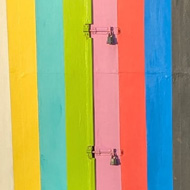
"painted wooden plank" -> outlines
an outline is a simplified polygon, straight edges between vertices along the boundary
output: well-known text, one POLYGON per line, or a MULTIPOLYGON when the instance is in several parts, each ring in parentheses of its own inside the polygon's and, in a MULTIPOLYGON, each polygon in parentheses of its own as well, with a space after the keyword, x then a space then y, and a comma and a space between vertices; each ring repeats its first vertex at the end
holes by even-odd
POLYGON ((172 10, 173 26, 173 43, 172 41, 173 47, 172 51, 173 55, 173 165, 174 175, 173 173, 174 181, 174 190, 186 190, 190 189, 190 127, 190 69, 189 65, 190 53, 190 45, 189 41, 190 29, 190 2, 187 0, 183 0, 179 1, 173 0, 172 2, 173 6, 172 10))
POLYGON ((42 190, 50 190, 54 189, 67 190, 66 164, 66 148, 65 125, 65 90, 64 67, 63 22, 63 0, 58 0, 54 1, 50 0, 36 0, 36 17, 37 39, 37 57, 38 79, 38 90, 39 112, 40 143, 40 152, 41 174, 41 186, 42 190))
POLYGON ((126 1, 120 0, 118 2, 118 26, 121 31, 121 33, 118 38, 119 52, 119 74, 120 114, 121 136, 121 148, 124 154, 121 158, 122 168, 121 167, 122 179, 122 189, 138 190, 136 189, 147 190, 147 160, 146 137, 146 128, 145 95, 145 78, 144 43, 144 0, 130 0, 126 1))
POLYGON ((171 46, 172 48, 171 39, 171 4, 172 4, 171 0, 167 1, 153 0, 145 0, 145 45, 146 79, 146 106, 147 128, 147 137, 148 159, 148 190, 173 190, 173 180, 172 157, 172 72, 172 63, 171 46))
POLYGON ((10 98, 10 91, 9 72, 9 68, 8 47, 7 24, 6 2, 6 1, 7 0, 1 0, 0 3, 0 189, 5 190, 13 190, 14 186, 13 173, 13 167, 12 146, 12 130, 11 119, 10 98))
MULTIPOLYGON (((120 136, 119 113, 119 85, 118 62, 118 44, 112 45, 107 44, 108 32, 98 32, 94 34, 92 32, 93 44, 94 70, 94 96, 95 118, 95 150, 106 151, 104 152, 114 149, 118 149, 117 153, 120 158, 120 136)), ((121 189, 121 165, 115 166, 110 165, 111 155, 96 155, 96 186, 97 190, 103 190, 108 189, 110 190, 121 189)), ((117 38, 117 1, 113 0, 93 0, 93 24, 92 28, 96 28, 97 31, 102 31, 106 30, 109 31, 110 27, 114 27, 114 32, 117 38)))
POLYGON ((37 87, 36 51, 35 10, 35 5, 33 0, 7 0, 8 28, 9 52, 10 75, 11 97, 12 125, 13 147, 14 175, 14 185, 15 190, 40 190, 40 172, 39 149, 39 140, 38 117, 37 87))
POLYGON ((68 190, 87 190, 95 190, 95 174, 94 159, 90 160, 87 155, 86 151, 88 146, 94 144, 93 131, 93 111, 92 78, 92 40, 86 37, 83 31, 83 28, 86 23, 90 24, 92 20, 91 19, 91 0, 77 0, 79 1, 64 0, 64 23, 65 45, 65 62, 66 96, 66 117, 67 161, 67 176, 68 190))

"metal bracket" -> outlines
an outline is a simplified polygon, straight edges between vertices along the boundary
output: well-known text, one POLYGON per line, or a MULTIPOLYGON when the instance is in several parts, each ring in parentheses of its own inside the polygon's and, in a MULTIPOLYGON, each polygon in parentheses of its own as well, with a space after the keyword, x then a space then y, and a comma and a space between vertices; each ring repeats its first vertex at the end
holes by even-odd
POLYGON ((96 35, 94 34, 98 35, 96 34, 103 35, 107 35, 112 33, 116 35, 120 34, 120 29, 116 27, 96 27, 92 26, 90 30, 91 34, 96 35))
POLYGON ((95 155, 100 156, 106 156, 121 155, 119 156, 123 155, 123 151, 121 150, 113 149, 103 150, 97 149, 99 150, 95 150, 94 146, 88 146, 87 148, 87 152, 89 159, 95 158, 95 155))
POLYGON ((115 27, 99 27, 91 26, 91 24, 85 24, 83 28, 83 31, 86 37, 89 38, 90 38, 93 33, 93 35, 97 34, 102 35, 107 35, 111 33, 114 33, 116 35, 120 34, 120 32, 121 32, 119 28, 115 27))

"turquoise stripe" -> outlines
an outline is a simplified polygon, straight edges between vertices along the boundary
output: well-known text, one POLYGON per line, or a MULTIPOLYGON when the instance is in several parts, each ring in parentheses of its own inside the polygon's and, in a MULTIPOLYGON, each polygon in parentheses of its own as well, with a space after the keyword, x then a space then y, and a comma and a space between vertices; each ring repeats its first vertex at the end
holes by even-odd
POLYGON ((147 147, 148 151, 148 190, 173 190, 172 148, 172 50, 171 31, 172 27, 171 10, 171 0, 145 0, 145 57, 146 79, 146 107, 147 129, 147 139, 148 143, 147 147))
POLYGON ((37 45, 37 57, 38 79, 38 90, 39 112, 40 143, 41 178, 41 182, 42 190, 67 190, 66 165, 66 149, 65 126, 65 90, 64 71, 64 67, 63 26, 63 0, 58 0, 54 1, 50 0, 36 0, 36 11, 37 45))

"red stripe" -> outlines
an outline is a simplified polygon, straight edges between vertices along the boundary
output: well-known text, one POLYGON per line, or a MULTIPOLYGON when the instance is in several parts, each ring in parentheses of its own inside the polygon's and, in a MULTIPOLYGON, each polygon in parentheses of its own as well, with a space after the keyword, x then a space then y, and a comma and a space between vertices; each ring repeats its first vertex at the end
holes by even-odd
POLYGON ((125 154, 121 157, 122 177, 122 190, 147 190, 147 162, 146 139, 146 125, 145 102, 145 73, 144 42, 144 0, 118 0, 118 25, 121 31, 121 32, 118 38, 119 52, 119 68, 120 106, 120 114, 121 136, 121 148, 125 154))

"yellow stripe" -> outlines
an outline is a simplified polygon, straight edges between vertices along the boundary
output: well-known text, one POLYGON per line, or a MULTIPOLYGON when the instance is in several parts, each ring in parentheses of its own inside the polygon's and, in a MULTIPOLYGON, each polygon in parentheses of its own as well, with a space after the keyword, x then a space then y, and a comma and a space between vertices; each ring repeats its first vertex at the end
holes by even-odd
POLYGON ((7 0, 8 29, 9 51, 10 74, 12 119, 13 143, 13 152, 14 174, 14 180, 15 190, 40 190, 40 177, 39 144, 38 117, 37 88, 37 74, 36 51, 36 39, 35 16, 35 7, 34 0, 7 0))

